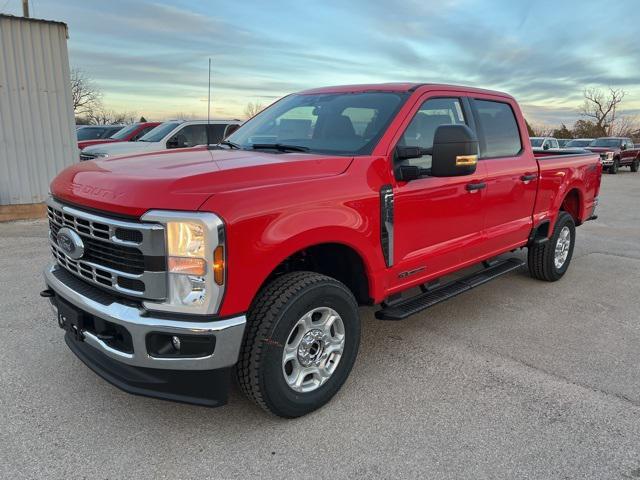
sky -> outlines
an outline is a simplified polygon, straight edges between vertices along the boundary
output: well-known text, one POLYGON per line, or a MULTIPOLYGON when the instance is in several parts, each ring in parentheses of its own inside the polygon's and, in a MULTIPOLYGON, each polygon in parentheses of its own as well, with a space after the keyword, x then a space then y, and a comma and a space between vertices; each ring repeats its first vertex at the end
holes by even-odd
MULTIPOLYGON (((207 102, 208 57, 213 59, 212 118, 243 118, 248 102, 266 105, 291 92, 326 85, 403 81, 458 84, 507 91, 518 100, 530 122, 541 125, 574 124, 585 87, 621 88, 628 92, 621 108, 629 115, 640 115, 640 1, 498 0, 325 0, 321 1, 253 0, 215 1, 30 0, 32 17, 62 21, 68 24, 70 64, 84 71, 102 91, 104 104, 108 109, 133 112, 158 121, 181 115, 206 118, 207 102)), ((0 13, 21 14, 21 0, 0 0, 0 13)))

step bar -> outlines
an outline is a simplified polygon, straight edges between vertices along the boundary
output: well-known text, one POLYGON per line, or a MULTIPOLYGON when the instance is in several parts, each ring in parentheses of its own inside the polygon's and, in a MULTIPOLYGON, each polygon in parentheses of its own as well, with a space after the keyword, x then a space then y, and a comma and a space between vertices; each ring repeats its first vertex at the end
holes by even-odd
POLYGON ((489 264, 482 270, 466 277, 455 280, 442 286, 438 286, 429 289, 417 295, 388 305, 374 313, 377 318, 383 320, 401 320, 460 294, 519 268, 526 263, 518 258, 510 258, 489 264))

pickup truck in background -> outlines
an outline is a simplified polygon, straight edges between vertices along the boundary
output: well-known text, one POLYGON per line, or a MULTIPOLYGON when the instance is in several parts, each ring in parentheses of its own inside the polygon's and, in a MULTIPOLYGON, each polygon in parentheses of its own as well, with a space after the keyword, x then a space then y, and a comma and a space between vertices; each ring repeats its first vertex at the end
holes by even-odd
POLYGON ((638 172, 640 165, 640 149, 636 148, 633 142, 630 138, 622 137, 602 137, 595 140, 587 147, 590 151, 602 154, 602 162, 605 169, 612 174, 616 174, 621 166, 628 166, 632 172, 638 172))
POLYGON ((81 150, 89 146, 115 142, 129 142, 136 141, 154 128, 160 124, 160 122, 138 122, 125 127, 120 126, 110 134, 111 136, 107 137, 103 136, 99 138, 78 141, 78 148, 81 150))
POLYGON ((52 182, 48 210, 53 261, 44 269, 45 290, 40 293, 53 304, 68 347, 98 375, 128 392, 215 407, 226 403, 230 379, 234 374, 245 394, 263 409, 284 417, 298 417, 323 406, 342 387, 354 364, 361 339, 359 305, 377 305, 376 318, 396 322, 526 265, 533 278, 550 282, 561 279, 570 265, 578 226, 595 217, 602 167, 597 153, 551 155, 535 158, 520 107, 509 94, 450 85, 393 83, 320 88, 286 96, 251 119, 218 145, 83 162, 63 170, 52 182), (527 247, 526 261, 509 253, 527 247))
POLYGON ((139 138, 136 142, 105 144, 90 146, 82 150, 80 154, 80 160, 83 161, 119 155, 124 155, 148 152, 169 149, 176 149, 193 147, 199 145, 216 144, 241 124, 241 120, 201 120, 191 121, 171 120, 159 125, 139 138))
POLYGON ((547 150, 551 149, 556 150, 560 148, 558 140, 552 137, 530 137, 530 141, 534 152, 547 150))

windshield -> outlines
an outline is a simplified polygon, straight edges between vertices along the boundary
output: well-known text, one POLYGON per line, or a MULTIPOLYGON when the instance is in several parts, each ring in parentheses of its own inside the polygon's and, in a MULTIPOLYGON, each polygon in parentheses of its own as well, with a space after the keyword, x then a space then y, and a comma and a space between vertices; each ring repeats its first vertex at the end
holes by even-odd
POLYGON ((138 128, 138 124, 133 124, 120 130, 109 138, 114 139, 115 139, 119 140, 124 139, 132 133, 138 128))
POLYGON ((540 138, 530 138, 532 147, 541 147, 543 143, 544 139, 540 138))
POLYGON ((600 138, 602 139, 597 139, 592 142, 589 146, 594 147, 618 147, 620 146, 622 141, 621 139, 611 138, 600 138))
POLYGON ((589 144, 593 141, 588 139, 586 140, 572 140, 565 145, 565 146, 570 147, 584 147, 589 145, 589 144))
POLYGON ((259 149, 277 145, 282 147, 279 151, 287 151, 289 146, 313 153, 325 153, 341 155, 369 155, 379 139, 407 96, 397 92, 367 92, 360 93, 296 94, 285 97, 247 122, 226 139, 244 149, 250 149, 255 145, 259 149))
POLYGON ((166 122, 159 125, 140 138, 138 141, 147 142, 160 142, 163 138, 180 124, 179 122, 166 122))
POLYGON ((84 127, 77 130, 77 139, 81 141, 84 140, 90 140, 108 138, 110 133, 114 133, 114 127, 84 127))

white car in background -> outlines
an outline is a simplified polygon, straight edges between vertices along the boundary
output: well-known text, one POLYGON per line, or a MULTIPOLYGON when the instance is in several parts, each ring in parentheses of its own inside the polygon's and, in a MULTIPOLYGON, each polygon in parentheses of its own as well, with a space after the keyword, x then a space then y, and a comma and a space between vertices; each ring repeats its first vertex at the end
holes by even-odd
POLYGON ((80 161, 90 160, 97 158, 140 153, 168 149, 175 149, 193 147, 198 145, 217 144, 238 127, 243 122, 235 120, 207 120, 190 121, 170 120, 159 125, 134 142, 110 143, 87 147, 80 152, 80 161))

